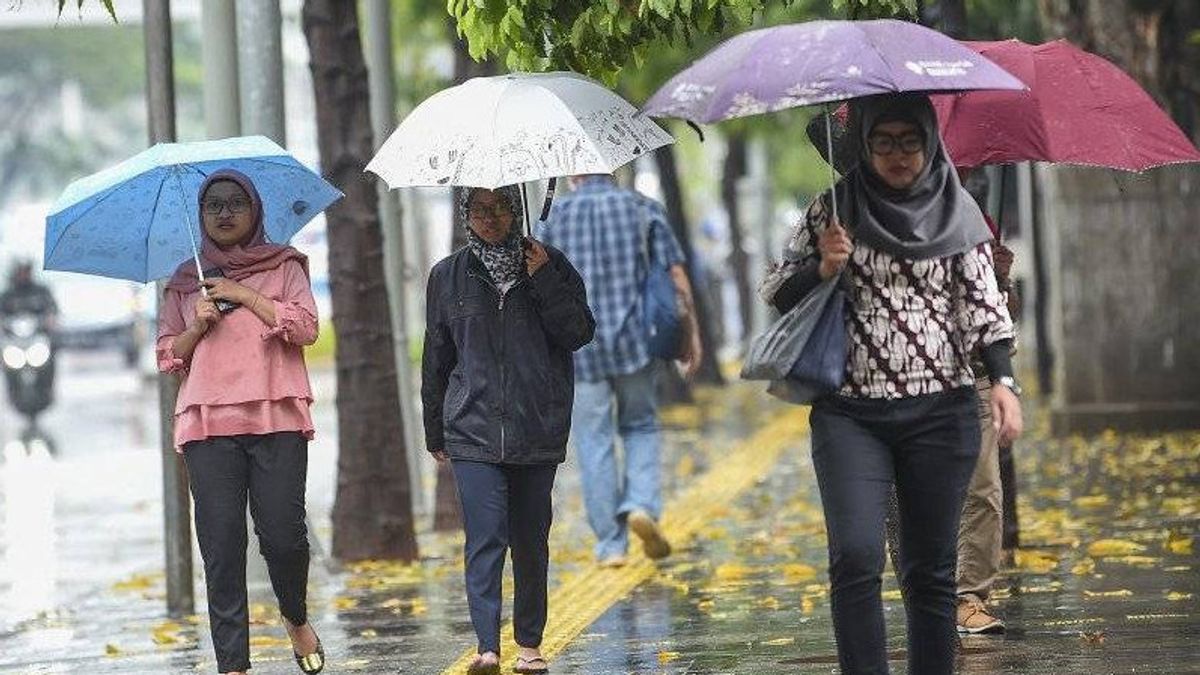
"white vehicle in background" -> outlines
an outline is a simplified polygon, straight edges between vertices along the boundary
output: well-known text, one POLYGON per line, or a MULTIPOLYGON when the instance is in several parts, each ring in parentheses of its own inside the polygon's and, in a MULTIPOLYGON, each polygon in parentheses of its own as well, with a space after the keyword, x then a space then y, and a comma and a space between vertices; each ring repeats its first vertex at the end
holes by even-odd
POLYGON ((51 289, 59 308, 56 341, 61 348, 67 350, 115 350, 121 354, 126 364, 132 366, 138 363, 140 353, 154 337, 147 334, 141 306, 144 301, 141 284, 70 273, 44 272, 40 278, 51 289))

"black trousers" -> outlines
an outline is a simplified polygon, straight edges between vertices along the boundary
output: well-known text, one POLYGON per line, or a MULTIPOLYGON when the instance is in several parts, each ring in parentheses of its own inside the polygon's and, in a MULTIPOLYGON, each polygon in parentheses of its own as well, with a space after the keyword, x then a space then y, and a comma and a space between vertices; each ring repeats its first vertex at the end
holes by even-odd
POLYGON ((462 509, 465 534, 465 575, 470 615, 477 636, 479 653, 490 652, 500 654, 501 586, 506 554, 511 548, 514 582, 514 602, 513 617, 515 637, 518 646, 540 647, 547 616, 548 537, 552 519, 551 493, 557 465, 506 465, 454 460, 453 468, 462 509))
POLYGON ((307 622, 306 603, 309 550, 305 520, 305 488, 307 465, 307 440, 298 432, 213 438, 185 444, 184 453, 194 505, 196 533, 204 563, 211 632, 220 673, 249 669, 249 625, 246 579, 247 542, 246 517, 247 502, 281 613, 296 626, 307 622))
POLYGON ((894 483, 900 513, 901 585, 905 590, 908 637, 908 672, 924 675, 952 675, 957 641, 955 625, 957 533, 965 494, 980 447, 978 399, 973 386, 948 392, 893 401, 851 399, 832 395, 815 403, 811 416, 813 458, 824 510, 829 543, 832 612, 841 670, 846 675, 887 674, 886 638, 881 596, 881 577, 884 566, 884 527, 889 497, 894 483))

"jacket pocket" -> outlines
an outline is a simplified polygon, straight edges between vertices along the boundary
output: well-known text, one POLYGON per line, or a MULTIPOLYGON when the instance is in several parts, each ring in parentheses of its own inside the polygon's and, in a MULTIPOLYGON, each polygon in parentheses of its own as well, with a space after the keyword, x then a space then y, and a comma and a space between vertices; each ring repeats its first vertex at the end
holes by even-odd
POLYGON ((468 318, 474 316, 481 315, 487 312, 489 308, 489 304, 488 299, 481 295, 475 294, 469 295, 460 295, 456 297, 452 296, 451 301, 451 305, 447 311, 447 318, 451 321, 468 318))

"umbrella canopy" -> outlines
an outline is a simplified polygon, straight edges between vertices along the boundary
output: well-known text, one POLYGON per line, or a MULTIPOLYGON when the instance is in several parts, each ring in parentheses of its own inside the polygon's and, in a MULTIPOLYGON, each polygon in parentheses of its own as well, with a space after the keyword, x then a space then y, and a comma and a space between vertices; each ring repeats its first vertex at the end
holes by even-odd
POLYGON ((940 33, 917 24, 895 20, 866 21, 817 21, 772 27, 746 32, 727 40, 663 85, 643 108, 649 115, 680 118, 701 124, 785 109, 885 93, 917 91, 933 92, 984 89, 1024 89, 1020 81, 973 50, 940 33))
POLYGON ((476 78, 437 93, 419 104, 389 137, 365 169, 379 175, 391 188, 415 186, 464 186, 490 188, 574 174, 610 173, 641 155, 674 141, 671 136, 624 99, 587 77, 566 71, 476 78))
POLYGON ((208 175, 220 169, 234 169, 250 177, 262 198, 264 230, 269 241, 284 243, 343 194, 268 138, 255 136, 202 142, 158 144, 113 167, 74 182, 65 189, 46 220, 45 268, 144 282, 169 277, 181 262, 194 255, 201 239, 198 191, 208 175))
POLYGON ((1107 60, 1079 49, 1064 39, 1034 46, 1014 39, 996 42, 969 42, 965 44, 1020 78, 1029 88, 1024 91, 966 92, 933 98, 947 149, 957 166, 969 167, 1025 161, 1041 161, 1096 166, 1134 171, 1175 163, 1200 161, 1200 153, 1173 121, 1133 79, 1107 60))

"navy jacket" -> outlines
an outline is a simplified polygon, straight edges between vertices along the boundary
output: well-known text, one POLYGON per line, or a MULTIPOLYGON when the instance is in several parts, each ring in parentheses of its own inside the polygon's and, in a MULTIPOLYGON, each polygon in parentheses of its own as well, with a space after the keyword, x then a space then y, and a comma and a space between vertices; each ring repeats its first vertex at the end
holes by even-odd
POLYGON ((595 325, 581 277, 561 252, 547 245, 549 260, 534 276, 521 278, 503 297, 480 260, 465 246, 437 264, 431 272, 427 289, 427 320, 422 369, 422 394, 427 450, 444 450, 454 459, 510 464, 562 463, 569 433, 574 389, 572 353, 592 340, 595 325))

